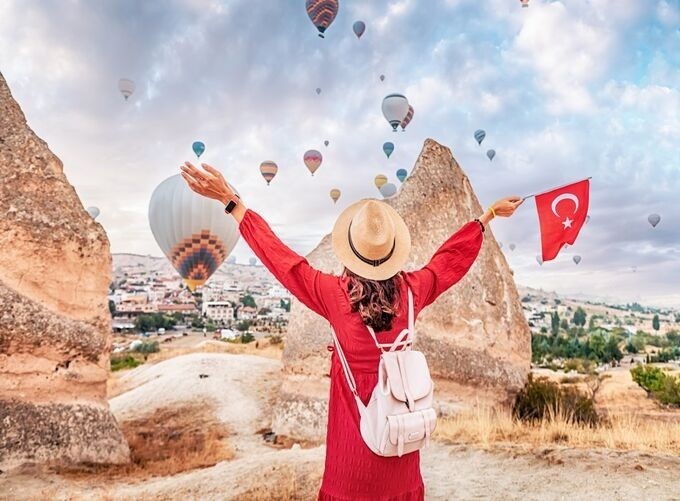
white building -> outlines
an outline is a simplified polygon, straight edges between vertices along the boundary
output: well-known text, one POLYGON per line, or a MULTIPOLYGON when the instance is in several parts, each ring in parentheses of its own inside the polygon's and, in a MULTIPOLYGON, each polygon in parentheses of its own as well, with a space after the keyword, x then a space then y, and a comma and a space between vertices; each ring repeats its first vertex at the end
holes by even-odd
POLYGON ((227 322, 234 319, 234 308, 231 302, 227 301, 204 301, 202 305, 202 314, 208 318, 220 322, 227 322))

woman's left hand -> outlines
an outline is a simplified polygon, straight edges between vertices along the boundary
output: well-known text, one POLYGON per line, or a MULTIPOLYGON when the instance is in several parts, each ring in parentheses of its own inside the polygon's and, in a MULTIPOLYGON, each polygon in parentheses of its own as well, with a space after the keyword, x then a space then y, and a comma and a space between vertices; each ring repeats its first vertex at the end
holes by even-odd
POLYGON ((180 166, 182 176, 193 191, 203 196, 220 201, 225 205, 233 198, 235 194, 219 171, 210 165, 203 163, 201 165, 205 170, 199 169, 187 161, 184 165, 180 166))

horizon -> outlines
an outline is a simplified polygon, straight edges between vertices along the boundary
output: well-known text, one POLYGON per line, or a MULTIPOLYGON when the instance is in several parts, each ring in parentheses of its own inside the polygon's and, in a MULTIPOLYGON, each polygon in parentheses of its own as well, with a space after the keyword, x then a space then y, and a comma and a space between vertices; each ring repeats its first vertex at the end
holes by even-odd
MULTIPOLYGON (((202 139, 207 149, 201 159, 219 168, 287 244, 305 256, 328 233, 340 210, 361 197, 380 197, 371 180, 383 172, 393 181, 398 167, 411 171, 425 139, 430 137, 450 148, 484 208, 502 196, 531 193, 592 176, 590 219, 575 244, 541 268, 534 259, 540 248, 535 205, 529 200, 512 219, 497 219, 491 226, 519 285, 556 291, 559 295, 619 296, 621 302, 677 308, 680 304, 680 214, 675 201, 680 190, 680 63, 677 48, 680 37, 680 7, 675 2, 622 0, 532 1, 528 10, 508 1, 441 0, 424 8, 412 0, 355 5, 343 3, 324 40, 319 39, 302 6, 239 1, 179 0, 170 5, 124 1, 113 4, 73 3, 66 7, 41 1, 10 1, 0 4, 0 69, 33 130, 60 159, 84 206, 97 205, 114 254, 159 255, 160 251, 150 231, 147 214, 152 190, 185 160, 196 161, 191 142, 202 139), (403 91, 416 111, 405 133, 393 134, 379 111, 383 95, 403 91), (302 163, 302 153, 311 147, 323 152, 324 162, 312 179, 302 163), (271 159, 280 165, 278 176, 267 187, 258 170, 259 163, 271 159), (138 87, 126 103, 117 90, 118 78, 132 78, 138 87), (357 18, 366 22, 366 33, 358 40, 350 29, 357 18), (393 141, 397 148, 388 160, 381 150, 384 141, 393 141), (661 213, 662 221, 655 229, 646 222, 649 213, 661 213), (336 207, 327 195, 333 186, 343 190, 336 207), (480 127, 488 134, 480 148, 472 136, 480 127), (493 147, 498 155, 490 162, 483 153, 493 147), (576 253, 584 258, 577 267, 571 260, 576 253)), ((254 255, 242 240, 232 252, 241 263, 254 255)))

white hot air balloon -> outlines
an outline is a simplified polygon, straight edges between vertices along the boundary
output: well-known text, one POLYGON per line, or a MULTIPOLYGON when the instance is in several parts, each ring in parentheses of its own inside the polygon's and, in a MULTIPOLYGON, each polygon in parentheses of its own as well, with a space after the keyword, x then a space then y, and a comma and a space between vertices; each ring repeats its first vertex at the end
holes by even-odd
POLYGON ((132 95, 135 90, 135 84, 132 80, 125 78, 121 78, 118 83, 118 88, 119 90, 126 100, 132 95))
POLYGON ((96 207, 92 206, 90 208, 89 206, 86 210, 91 217, 96 220, 96 219, 100 213, 100 209, 96 207))
POLYGON ((151 197, 149 208, 149 220, 152 232, 161 249, 192 291, 197 287, 203 285, 224 261, 234 248, 240 236, 238 224, 234 218, 225 216, 222 204, 194 193, 179 174, 166 178, 155 190, 151 197))
POLYGON ((382 110, 383 114, 392 127, 396 133, 398 127, 406 117, 409 111, 409 104, 407 99, 404 95, 398 94, 389 94, 383 99, 382 106, 382 110))
POLYGON ((397 190, 397 186, 392 183, 384 183, 380 188, 380 192, 383 196, 384 198, 388 198, 396 194, 397 190))
POLYGON ((257 259, 255 257, 251 257, 250 259, 249 257, 249 262, 250 266, 255 266, 257 263, 257 259))
POLYGON ((582 256, 576 255, 572 258, 574 262, 577 266, 581 261, 581 257, 582 256))
POLYGON ((230 264, 236 264, 236 256, 232 255, 227 259, 227 263, 230 264))

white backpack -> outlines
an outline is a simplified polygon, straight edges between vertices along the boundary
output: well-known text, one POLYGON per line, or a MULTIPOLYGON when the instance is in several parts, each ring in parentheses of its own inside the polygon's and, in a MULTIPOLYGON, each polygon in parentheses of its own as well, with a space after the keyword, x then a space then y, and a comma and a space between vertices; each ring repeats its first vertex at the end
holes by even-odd
POLYGON ((360 430, 363 440, 374 453, 381 456, 400 456, 420 449, 429 443, 429 439, 436 426, 437 415, 433 407, 433 383, 426 360, 422 352, 410 349, 415 339, 413 297, 409 287, 408 292, 408 328, 403 330, 392 344, 379 344, 373 328, 367 327, 381 354, 378 371, 378 382, 372 393, 369 403, 365 406, 358 395, 354 378, 335 332, 332 330, 333 339, 349 386, 354 395, 360 416, 360 430))

